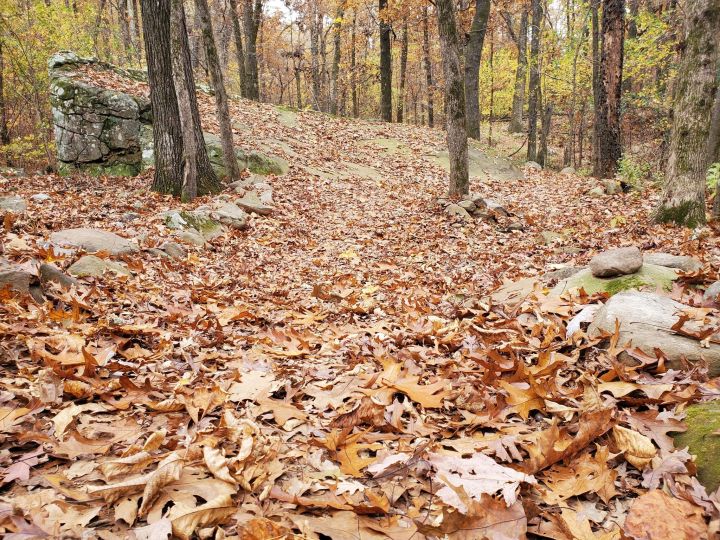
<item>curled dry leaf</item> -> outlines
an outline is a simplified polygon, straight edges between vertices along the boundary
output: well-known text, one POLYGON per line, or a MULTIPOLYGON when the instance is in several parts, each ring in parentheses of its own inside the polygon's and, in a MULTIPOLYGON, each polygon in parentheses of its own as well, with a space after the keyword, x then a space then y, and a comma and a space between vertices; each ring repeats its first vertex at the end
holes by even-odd
POLYGON ((142 451, 122 458, 104 462, 100 465, 100 469, 104 476, 109 479, 125 474, 130 474, 139 472, 145 469, 151 463, 156 459, 151 454, 145 451, 142 451))
POLYGON ((195 508, 185 512, 172 518, 172 531, 174 535, 182 540, 189 540, 195 531, 199 528, 208 527, 223 522, 238 510, 229 495, 221 495, 215 499, 195 508))
POLYGON ((171 454, 161 462, 156 470, 147 476, 147 482, 143 490, 143 500, 138 512, 139 516, 144 516, 151 508, 152 504, 159 495, 163 487, 177 480, 181 477, 184 464, 183 460, 175 454, 171 454))
POLYGON ((613 437, 620 451, 622 451, 626 460, 638 469, 643 470, 646 465, 650 463, 657 453, 656 449, 649 438, 635 431, 619 426, 613 426, 613 437))
POLYGON ((204 461, 208 468, 215 478, 234 484, 237 482, 230 473, 228 466, 229 462, 218 448, 212 448, 208 446, 203 446, 203 455, 204 461))

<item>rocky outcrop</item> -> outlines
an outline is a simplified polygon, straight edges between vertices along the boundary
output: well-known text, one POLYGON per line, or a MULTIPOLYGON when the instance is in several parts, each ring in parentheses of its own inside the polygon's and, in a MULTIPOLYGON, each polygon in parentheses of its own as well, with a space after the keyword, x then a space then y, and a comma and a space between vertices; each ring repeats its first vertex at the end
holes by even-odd
POLYGON ((131 253, 138 250, 136 245, 127 239, 111 232, 98 229, 86 228, 76 228, 58 231, 51 234, 50 239, 51 243, 60 247, 79 248, 91 253, 105 251, 113 255, 121 255, 131 253))
MULTIPOLYGON (((149 124, 151 120, 150 101, 146 98, 142 98, 88 84, 79 77, 78 69, 83 66, 94 64, 115 71, 119 69, 92 59, 84 59, 71 52, 58 52, 50 59, 49 65, 51 105, 60 173, 70 173, 77 168, 92 174, 125 175, 135 175, 141 171, 142 157, 140 134, 141 123, 149 124)), ((132 72, 128 70, 118 70, 128 78, 142 79, 141 72, 132 72)))
POLYGON ((716 400, 687 407, 685 422, 688 429, 683 433, 675 435, 674 444, 676 448, 683 448, 688 447, 689 451, 694 457, 694 461, 697 468, 697 477, 710 493, 716 490, 720 485, 720 440, 718 433, 720 429, 720 401, 716 400))

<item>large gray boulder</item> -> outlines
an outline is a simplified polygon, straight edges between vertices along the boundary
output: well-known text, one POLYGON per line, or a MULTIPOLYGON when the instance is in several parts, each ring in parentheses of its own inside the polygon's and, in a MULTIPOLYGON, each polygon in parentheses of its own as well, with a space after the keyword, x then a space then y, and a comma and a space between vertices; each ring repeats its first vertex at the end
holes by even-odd
MULTIPOLYGON (((667 297, 648 292, 626 291, 615 295, 597 312, 588 330, 588 336, 595 337, 607 332, 611 334, 615 332, 616 322, 619 323, 619 347, 629 345, 653 356, 656 348, 662 351, 667 358, 670 367, 681 368, 683 358, 692 363, 707 360, 711 378, 720 375, 720 345, 711 342, 705 343, 691 337, 679 334, 671 328, 678 322, 681 315, 688 307, 667 297)), ((690 332, 697 332, 702 329, 701 325, 691 319, 682 328, 690 332)))
POLYGON ((607 250, 596 255, 590 261, 589 266, 593 276, 601 278, 614 277, 614 276, 632 274, 638 271, 643 263, 643 256, 639 249, 635 246, 607 250))
POLYGON ((52 56, 48 64, 50 79, 50 97, 60 173, 68 174, 79 168, 88 174, 135 175, 141 171, 142 158, 140 138, 140 125, 150 122, 151 113, 149 99, 99 87, 82 79, 79 74, 79 68, 86 66, 108 71, 120 71, 123 76, 131 77, 133 72, 118 69, 93 59, 82 58, 71 52, 63 51, 52 56))
POLYGON ((560 295, 567 291, 583 289, 588 295, 601 292, 613 295, 626 290, 643 289, 649 289, 653 291, 657 289, 670 290, 673 282, 678 278, 675 269, 649 264, 644 264, 636 273, 605 278, 599 278, 594 276, 591 269, 587 268, 578 272, 568 279, 558 282, 551 292, 556 295, 560 295))
POLYGON ((74 278, 67 275, 55 265, 47 263, 42 263, 39 268, 39 276, 42 287, 47 288, 50 284, 54 283, 65 289, 69 289, 73 286, 78 286, 79 282, 74 278))
POLYGON ((687 272, 691 272, 696 271, 702 268, 702 264, 699 260, 689 256, 680 256, 659 252, 655 252, 651 253, 645 253, 643 257, 644 262, 647 263, 666 267, 673 268, 687 272))
POLYGON ((108 231, 98 229, 86 228, 77 228, 73 229, 67 229, 55 232, 50 237, 50 242, 61 247, 81 248, 88 252, 92 253, 102 251, 106 251, 113 255, 117 255, 128 254, 137 251, 137 246, 127 239, 108 231))
POLYGON ((92 255, 88 255, 82 257, 69 268, 68 272, 74 276, 79 278, 86 277, 102 277, 104 273, 109 271, 124 275, 131 275, 126 265, 114 261, 103 259, 92 255))
POLYGON ((0 258, 0 290, 7 288, 13 291, 23 293, 28 293, 31 285, 35 279, 35 276, 22 267, 3 258, 0 258))
POLYGON ((254 213, 265 216, 271 214, 274 209, 262 201, 257 193, 253 191, 248 191, 244 196, 234 201, 235 205, 245 210, 245 211, 254 213))
POLYGON ((27 209, 27 205, 26 201, 22 198, 18 196, 10 195, 12 196, 4 196, 0 197, 0 214, 7 212, 18 214, 23 213, 27 209))

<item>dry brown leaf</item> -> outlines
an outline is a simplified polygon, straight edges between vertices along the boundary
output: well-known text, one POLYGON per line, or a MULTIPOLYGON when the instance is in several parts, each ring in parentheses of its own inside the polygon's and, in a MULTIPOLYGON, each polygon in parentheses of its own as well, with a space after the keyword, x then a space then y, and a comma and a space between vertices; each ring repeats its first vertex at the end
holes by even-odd
POLYGON ((704 540, 709 538, 709 532, 703 516, 702 509, 684 500, 677 499, 660 490, 651 490, 635 500, 630 509, 623 527, 623 533, 629 538, 636 540, 658 539, 687 540, 704 540))
POLYGON ((223 455, 220 449, 203 446, 203 458, 205 463, 210 471, 217 479, 235 484, 236 480, 231 475, 228 467, 229 463, 228 459, 223 455))
POLYGON ((623 452, 625 459, 639 470, 643 470, 646 465, 650 463, 657 453, 656 449, 649 438, 635 431, 619 426, 613 426, 613 436, 619 450, 623 452))
POLYGON ((172 517, 172 530, 173 534, 182 540, 189 540, 198 528, 203 528, 215 525, 224 521, 237 511, 237 508, 229 495, 221 495, 221 496, 193 509, 172 517))
POLYGON ((151 463, 156 459, 148 452, 142 451, 122 458, 104 462, 100 465, 100 469, 104 476, 109 479, 125 474, 130 474, 139 472, 145 469, 151 463))
POLYGON ((184 462, 179 456, 172 454, 167 457, 159 464, 157 469, 148 475, 143 491, 143 501, 138 513, 142 518, 150 509, 163 488, 167 485, 175 481, 179 480, 182 474, 184 462))

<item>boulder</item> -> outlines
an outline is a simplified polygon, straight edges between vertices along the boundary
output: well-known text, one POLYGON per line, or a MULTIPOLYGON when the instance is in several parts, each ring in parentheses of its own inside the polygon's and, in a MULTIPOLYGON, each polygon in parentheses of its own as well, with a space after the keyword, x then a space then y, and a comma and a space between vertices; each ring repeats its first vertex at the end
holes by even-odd
POLYGON ((468 213, 472 214, 473 213, 477 210, 477 206, 476 205, 472 200, 471 200, 466 199, 462 200, 457 203, 461 208, 465 209, 468 213))
POLYGON ((676 448, 689 448, 689 452, 695 456, 695 464, 697 468, 697 476, 709 494, 720 487, 720 439, 720 400, 691 405, 687 408, 685 422, 688 428, 685 432, 674 435, 674 444, 676 448))
MULTIPOLYGON (((289 170, 289 166, 288 162, 279 157, 263 153, 262 151, 245 151, 239 148, 235 148, 236 158, 241 169, 247 169, 254 173, 265 175, 271 174, 278 175, 286 174, 289 170)), ((206 147, 212 165, 218 175, 222 179, 227 177, 227 172, 224 162, 221 142, 219 137, 213 134, 207 133, 203 133, 206 147)))
POLYGON ((160 246, 160 250, 164 253, 172 258, 177 259, 185 259, 187 255, 187 252, 182 246, 175 242, 166 242, 160 246))
POLYGON ((457 204, 449 204, 445 209, 445 213, 451 216, 456 216, 462 219, 467 220, 471 219, 471 217, 467 210, 457 204))
POLYGON ((182 231, 177 234, 177 238, 181 241, 199 247, 205 246, 206 242, 205 238, 198 232, 192 229, 186 231, 182 231))
POLYGON ((570 167, 564 167, 560 172, 561 175, 572 175, 576 174, 576 171, 574 167, 568 166, 570 167))
POLYGON ((11 262, 4 258, 0 258, 0 290, 7 288, 13 291, 23 293, 28 293, 31 285, 35 280, 35 276, 21 266, 11 262))
POLYGON ((604 188, 600 186, 597 186, 592 188, 592 189, 588 191, 587 195, 593 198, 600 198, 604 196, 606 192, 605 192, 604 188))
POLYGON ((543 167, 538 163, 534 161, 529 161, 525 163, 525 168, 531 170, 538 171, 542 170, 543 167))
POLYGON ((58 231, 50 235, 50 242, 61 247, 67 247, 80 248, 90 253, 102 251, 106 251, 113 255, 117 255, 128 254, 137 251, 137 246, 129 240, 111 232, 99 229, 87 228, 77 228, 58 231))
POLYGON ((0 213, 11 212, 9 213, 19 214, 25 212, 27 208, 27 204, 24 199, 18 196, 6 196, 0 197, 0 213))
POLYGON ((48 287, 50 283, 55 283, 66 289, 70 289, 73 286, 78 286, 79 282, 74 278, 67 275, 55 265, 46 263, 40 265, 39 270, 39 275, 41 284, 44 288, 48 287))
POLYGON ((653 290, 660 288, 664 290, 671 290, 673 281, 678 278, 676 272, 672 269, 655 265, 645 264, 634 274, 605 278, 598 278, 594 276, 589 268, 582 270, 566 280, 560 281, 551 292, 556 295, 560 295, 566 291, 584 289, 587 294, 602 292, 612 295, 628 290, 646 288, 653 290))
POLYGON ((620 182, 616 180, 609 179, 602 182, 604 191, 606 194, 611 195, 618 193, 622 191, 622 187, 620 182))
POLYGON ((705 301, 715 301, 720 293, 720 281, 716 281, 709 286, 704 293, 703 297, 705 301))
POLYGON ((113 261, 104 259, 91 255, 87 255, 82 257, 67 270, 72 275, 80 278, 85 277, 101 277, 107 271, 112 271, 124 275, 131 275, 126 265, 113 261))
POLYGON ((543 231, 539 234, 542 240, 546 245, 554 244, 552 243, 563 241, 563 235, 552 231, 543 231))
POLYGON ((51 196, 45 193, 38 193, 31 196, 32 197, 29 198, 35 202, 41 203, 51 199, 51 196))
POLYGON ((273 207, 267 205, 261 201, 257 193, 253 191, 248 191, 243 197, 235 200, 234 203, 239 207, 247 211, 261 215, 269 215, 274 211, 273 207))
POLYGON ((594 256, 589 263, 589 267, 594 277, 604 278, 630 274, 637 272, 643 264, 643 255, 637 247, 633 246, 608 250, 600 253, 594 256))
MULTIPOLYGON (((594 337, 604 333, 614 333, 618 321, 619 333, 618 346, 625 346, 629 344, 634 348, 638 348, 654 357, 654 348, 660 349, 667 358, 669 366, 676 369, 681 368, 683 358, 692 363, 705 359, 708 363, 711 378, 720 375, 720 344, 705 342, 679 334, 671 328, 678 321, 681 314, 688 307, 667 297, 655 293, 634 291, 626 291, 615 295, 597 312, 588 330, 588 335, 594 337)), ((684 329, 693 332, 700 331, 703 327, 692 319, 684 324, 684 329)))
POLYGON ((244 210, 235 204, 229 202, 212 211, 212 216, 221 223, 236 229, 243 229, 247 227, 247 223, 248 215, 244 210))
POLYGON ((485 199, 486 210, 492 214, 506 216, 510 216, 511 213, 500 203, 490 199, 485 199))
POLYGON ((691 272, 696 271, 702 268, 702 264, 699 260, 689 256, 679 256, 666 253, 654 252, 656 253, 645 253, 643 257, 644 262, 646 263, 677 269, 686 272, 691 272))

